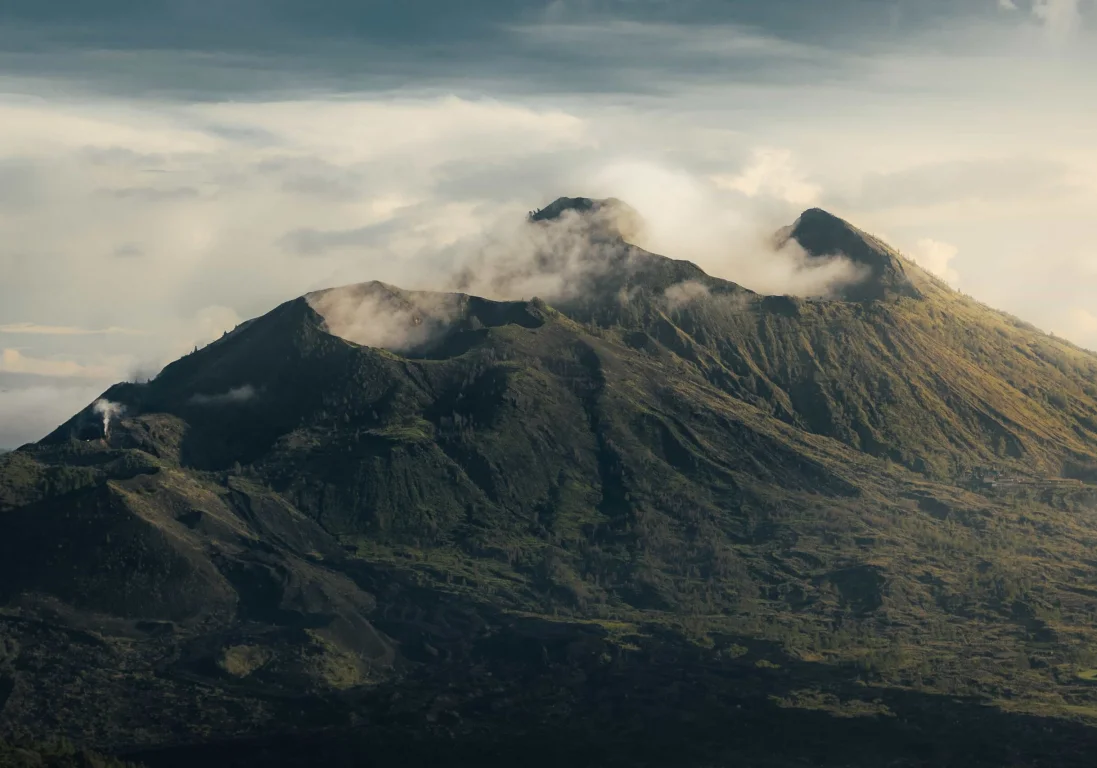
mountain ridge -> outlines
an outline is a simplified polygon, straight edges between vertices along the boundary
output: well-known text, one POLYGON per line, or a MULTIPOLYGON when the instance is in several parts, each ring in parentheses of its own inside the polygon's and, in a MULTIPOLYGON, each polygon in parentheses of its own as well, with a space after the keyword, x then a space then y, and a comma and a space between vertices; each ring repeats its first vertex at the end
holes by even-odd
POLYGON ((922 298, 923 294, 909 275, 904 260, 898 253, 881 241, 822 209, 814 208, 805 211, 794 224, 778 233, 777 240, 779 246, 793 239, 814 259, 842 256, 850 260, 853 264, 868 270, 868 274, 841 289, 837 297, 852 301, 877 301, 899 296, 922 298))
MULTIPOLYGON (((0 732, 43 736, 44 714, 62 701, 70 737, 108 751, 143 746, 142 759, 170 763, 171 748, 208 739, 266 738, 289 722, 402 734, 401 691, 433 715, 410 728, 480 745, 484 732, 512 733, 595 700, 626 709, 641 724, 669 717, 669 701, 692 713, 705 700, 735 724, 734 705, 761 711, 775 724, 791 712, 908 718, 917 733, 935 733, 926 713, 959 696, 998 708, 1000 721, 964 712, 986 743, 1011 744, 1031 727, 1016 712, 1039 714, 1065 735, 1064 718, 1097 718, 1097 698, 1085 677, 1097 662, 1090 548, 1097 542, 1097 359, 946 288, 883 244, 836 218, 808 211, 782 238, 800 232, 813 259, 839 254, 881 268, 881 296, 822 300, 760 295, 597 230, 583 290, 546 300, 494 301, 458 293, 413 292, 373 281, 314 293, 288 301, 169 366, 147 384, 116 384, 102 395, 117 407, 107 421, 91 404, 40 442, 0 457, 0 652, 0 692, 12 680, 0 732), (598 698, 598 680, 617 692, 644 680, 643 704, 598 698), (78 697, 65 680, 77 666, 95 683, 78 697), (692 698, 680 700, 669 681, 688 668, 692 698), (142 708, 134 690, 155 690, 159 706, 142 708), (487 713, 512 710, 504 726, 487 713)), ((595 206, 570 199, 530 226, 575 228, 595 206)), ((880 757, 834 741, 835 764, 878 765, 880 757)))

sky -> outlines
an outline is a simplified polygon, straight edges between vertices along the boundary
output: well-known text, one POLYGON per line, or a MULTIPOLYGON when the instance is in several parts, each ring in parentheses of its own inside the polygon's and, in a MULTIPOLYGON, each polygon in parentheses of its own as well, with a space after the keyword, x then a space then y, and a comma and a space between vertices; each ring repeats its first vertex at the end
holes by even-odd
POLYGON ((50 0, 6 0, 0 4, 0 449, 40 438, 116 381, 149 377, 170 360, 290 298, 322 288, 378 278, 410 288, 444 288, 457 263, 486 247, 505 256, 508 227, 560 195, 615 196, 633 205, 651 224, 651 248, 762 292, 795 292, 800 284, 750 245, 810 207, 820 206, 889 242, 964 292, 1088 348, 1097 349, 1097 251, 1091 225, 1097 206, 1097 54, 1097 0, 465 0, 50 0))

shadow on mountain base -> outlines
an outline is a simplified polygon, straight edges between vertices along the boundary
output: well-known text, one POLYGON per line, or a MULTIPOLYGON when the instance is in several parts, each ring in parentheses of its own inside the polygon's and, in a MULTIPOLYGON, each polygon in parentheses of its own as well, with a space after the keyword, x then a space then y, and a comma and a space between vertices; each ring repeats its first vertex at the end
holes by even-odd
MULTIPOLYGON (((725 678, 717 687, 685 679, 677 683, 665 677, 657 687, 642 683, 631 687, 624 676, 613 680, 585 681, 591 688, 574 698, 546 690, 542 705, 533 708, 501 699, 479 716, 435 711, 428 698, 420 710, 378 713, 356 727, 128 755, 152 768, 181 768, 200 764, 207 768, 296 768, 300 766, 476 766, 480 768, 511 766, 653 766, 865 766, 963 766, 967 768, 1011 766, 1091 766, 1097 743, 1097 730, 1075 722, 1005 712, 971 700, 884 689, 862 689, 862 695, 887 708, 888 714, 844 718, 821 710, 788 708, 754 690, 744 696, 735 695, 736 681, 725 678)), ((753 689, 755 681, 743 680, 744 688, 753 689)))

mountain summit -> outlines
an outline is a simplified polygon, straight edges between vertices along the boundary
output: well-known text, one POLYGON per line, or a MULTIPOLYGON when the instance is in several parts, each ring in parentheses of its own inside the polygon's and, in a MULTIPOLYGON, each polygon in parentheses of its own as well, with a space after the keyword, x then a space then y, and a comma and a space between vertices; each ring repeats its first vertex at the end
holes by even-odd
POLYGON ((846 287, 840 293, 840 298, 852 301, 872 301, 903 296, 917 298, 923 296, 909 274, 910 268, 890 246, 839 218, 821 209, 813 208, 804 212, 793 225, 778 233, 778 244, 781 245, 789 239, 797 241, 810 257, 818 259, 843 255, 853 263, 867 270, 867 277, 846 287))
POLYGON ((643 221, 638 212, 626 203, 616 198, 596 199, 581 197, 561 197, 539 210, 530 213, 529 220, 534 223, 556 222, 571 217, 580 222, 587 231, 588 236, 595 240, 616 239, 633 240, 642 231, 643 221))
POLYGON ((581 197, 560 197, 545 207, 531 213, 530 217, 531 221, 547 221, 559 219, 567 212, 571 211, 579 214, 596 214, 607 209, 628 210, 632 211, 631 207, 616 198, 596 199, 581 197))
POLYGON ((920 743, 942 765, 1091 764, 1097 731, 1075 720, 1095 715, 1097 572, 1097 357, 935 283, 879 240, 822 211, 808 211, 787 232, 815 259, 840 253, 871 272, 862 292, 831 301, 760 295, 597 230, 594 240, 572 237, 610 205, 572 197, 529 225, 564 228, 579 271, 558 299, 496 302, 465 294, 409 291, 376 282, 319 291, 288 302, 170 365, 149 382, 117 384, 45 439, 0 457, 0 732, 49 737, 52 722, 92 748, 150 747, 139 756, 150 766, 210 764, 209 755, 236 755, 226 765, 356 764, 366 752, 383 764, 463 763, 490 753, 501 766, 521 757, 548 764, 597 759, 607 765, 664 764, 738 764, 751 749, 766 751, 759 765, 797 765, 834 753, 838 765, 888 765, 898 744, 920 743))

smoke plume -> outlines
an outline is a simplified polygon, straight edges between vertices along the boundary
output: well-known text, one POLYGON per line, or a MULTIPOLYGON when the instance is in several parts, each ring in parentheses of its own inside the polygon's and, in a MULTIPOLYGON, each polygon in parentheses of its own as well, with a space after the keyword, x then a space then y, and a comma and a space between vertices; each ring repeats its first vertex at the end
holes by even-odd
POLYGON ((93 406, 93 411, 97 414, 101 415, 103 428, 103 435, 104 439, 108 439, 110 435, 110 424, 113 419, 119 419, 124 414, 125 408, 122 404, 117 403, 104 399, 98 399, 93 406))

